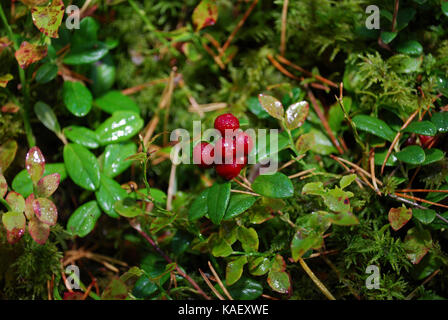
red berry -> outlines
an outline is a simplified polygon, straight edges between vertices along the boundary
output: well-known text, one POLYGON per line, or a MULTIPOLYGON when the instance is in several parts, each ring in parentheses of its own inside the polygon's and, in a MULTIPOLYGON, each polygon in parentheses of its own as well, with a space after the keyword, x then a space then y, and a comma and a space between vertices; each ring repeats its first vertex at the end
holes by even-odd
POLYGON ((254 145, 253 141, 250 135, 242 131, 236 134, 235 143, 237 154, 238 152, 237 156, 245 155, 248 155, 252 149, 254 145), (242 151, 242 155, 238 154, 241 153, 242 151))
POLYGON ((216 158, 215 161, 217 164, 222 163, 229 162, 233 162, 233 160, 235 156, 235 149, 236 151, 235 140, 231 137, 223 137, 225 138, 220 138, 216 143, 215 148, 216 152, 215 154, 216 158))
POLYGON ((216 167, 216 172, 223 178, 227 180, 230 180, 234 178, 238 175, 245 165, 246 164, 239 164, 235 163, 229 164, 217 164, 216 167))
POLYGON ((419 134, 419 138, 422 146, 428 146, 428 145, 433 138, 432 136, 420 135, 419 134))
POLYGON ((222 136, 226 136, 226 130, 228 130, 227 135, 231 134, 234 132, 232 131, 239 129, 239 121, 233 114, 229 113, 228 114, 224 114, 219 116, 215 119, 214 125, 215 129, 219 130, 221 132, 222 136))
POLYGON ((200 142, 194 147, 193 152, 193 163, 197 164, 199 167, 203 168, 207 168, 212 167, 214 159, 214 146, 206 142, 200 142))

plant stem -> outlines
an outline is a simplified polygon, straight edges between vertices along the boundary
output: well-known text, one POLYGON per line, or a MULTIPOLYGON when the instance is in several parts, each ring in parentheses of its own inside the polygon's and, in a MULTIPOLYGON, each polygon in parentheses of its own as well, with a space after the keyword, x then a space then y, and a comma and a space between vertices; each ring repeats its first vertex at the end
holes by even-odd
POLYGON ((299 258, 299 262, 302 267, 308 275, 320 290, 329 300, 336 300, 334 297, 323 284, 315 275, 302 258, 299 258))
POLYGON ((5 206, 8 211, 12 211, 12 209, 8 203, 2 198, 0 198, 0 203, 1 203, 5 206))
MULTIPOLYGON (((18 70, 24 97, 24 106, 20 109, 23 120, 28 143, 30 148, 31 147, 35 146, 35 139, 33 135, 32 130, 29 119, 29 90, 28 85, 26 79, 25 71, 18 65, 18 70)), ((17 51, 19 48, 18 44, 15 40, 14 35, 2 8, 0 3, 0 17, 2 21, 5 26, 8 36, 13 43, 14 50, 17 51)))

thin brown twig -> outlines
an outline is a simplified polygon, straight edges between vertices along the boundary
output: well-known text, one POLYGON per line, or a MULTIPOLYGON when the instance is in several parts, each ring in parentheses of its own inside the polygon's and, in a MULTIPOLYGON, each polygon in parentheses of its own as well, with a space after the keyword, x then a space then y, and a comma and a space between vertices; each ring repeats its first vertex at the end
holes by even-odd
POLYGON ((234 300, 230 294, 227 289, 222 282, 219 276, 212 265, 210 261, 208 261, 208 264, 210 269, 219 285, 225 294, 229 299, 230 300, 234 300))
POLYGON ((405 299, 406 300, 411 300, 414 296, 418 289, 419 288, 423 286, 435 277, 440 271, 440 269, 438 269, 432 273, 428 278, 423 281, 421 285, 412 291, 405 299))
POLYGON ((297 77, 284 68, 279 62, 277 62, 271 54, 268 54, 267 57, 272 64, 281 72, 290 78, 298 81, 302 81, 304 79, 303 77, 301 78, 297 77))
POLYGON ((394 8, 394 12, 393 16, 392 25, 391 31, 394 32, 395 32, 396 25, 398 12, 399 8, 399 0, 395 0, 394 8))
POLYGON ((444 208, 448 208, 448 206, 446 205, 441 204, 417 197, 411 196, 406 194, 395 192, 395 195, 401 197, 417 201, 422 202, 436 206, 442 207, 444 208))
POLYGON ((282 15, 281 22, 282 22, 281 27, 281 40, 280 51, 281 55, 284 55, 285 54, 286 46, 286 39, 287 19, 287 14, 288 10, 289 0, 284 0, 283 5, 282 11, 282 15))
POLYGON ((316 168, 310 168, 312 169, 308 169, 297 173, 292 175, 288 176, 289 179, 293 179, 298 177, 303 176, 307 174, 316 170, 316 168))
POLYGON ((379 195, 381 196, 381 192, 379 191, 378 186, 376 182, 375 171, 375 166, 374 159, 375 153, 373 148, 369 156, 370 170, 372 183, 374 187, 375 192, 379 195))
POLYGON ((329 300, 336 300, 334 296, 331 293, 325 286, 315 275, 306 263, 302 258, 298 258, 300 259, 298 260, 300 264, 304 270, 319 289, 329 300))
POLYGON ((434 193, 448 193, 448 190, 441 190, 423 189, 402 189, 400 190, 396 190, 396 192, 404 192, 406 193, 415 192, 434 193))
POLYGON ((210 281, 203 271, 199 268, 199 271, 202 277, 206 283, 215 295, 221 300, 225 300, 224 296, 223 298, 222 296, 211 283, 210 281))
POLYGON ((245 194, 256 196, 262 196, 256 193, 245 191, 233 189, 231 189, 231 192, 245 194))

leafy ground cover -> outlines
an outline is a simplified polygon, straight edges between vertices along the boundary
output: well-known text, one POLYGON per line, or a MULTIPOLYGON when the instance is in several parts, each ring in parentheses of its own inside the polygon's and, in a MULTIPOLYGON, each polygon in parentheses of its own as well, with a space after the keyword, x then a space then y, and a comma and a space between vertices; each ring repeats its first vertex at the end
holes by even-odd
POLYGON ((244 1, 216 0, 107 1, 15 0, 2 2, 0 9, 0 204, 0 299, 446 299, 447 294, 448 161, 446 157, 448 124, 448 3, 441 0, 372 1, 362 0, 256 0, 244 1), (233 113, 241 130, 255 129, 254 141, 260 142, 261 129, 267 129, 267 144, 255 143, 238 170, 224 175, 223 170, 176 162, 172 156, 188 141, 186 156, 201 139, 193 134, 197 120, 202 131, 214 127, 217 116, 233 113), (368 19, 378 19, 380 29, 365 28, 368 19), (180 127, 191 134, 185 142, 176 132, 180 127), (365 11, 370 4, 378 6, 378 16, 365 11))

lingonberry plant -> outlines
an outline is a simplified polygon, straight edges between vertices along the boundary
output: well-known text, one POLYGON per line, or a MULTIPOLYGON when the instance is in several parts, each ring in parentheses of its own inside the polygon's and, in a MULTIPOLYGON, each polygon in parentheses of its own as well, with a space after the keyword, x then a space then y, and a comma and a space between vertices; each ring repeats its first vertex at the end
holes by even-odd
POLYGON ((54 0, 13 0, 0 3, 0 227, 0 299, 311 299, 447 299, 448 161, 446 157, 448 124, 448 6, 445 1, 425 0, 330 1, 324 0, 279 1, 183 0, 142 1, 54 0), (366 29, 366 6, 373 4, 380 8, 380 29, 366 29), (79 16, 79 28, 68 28, 65 21, 79 16), (79 290, 70 287, 65 277, 78 277, 79 290), (379 276, 372 289, 369 270, 378 270, 379 276), (171 156, 181 149, 183 163, 171 156))

